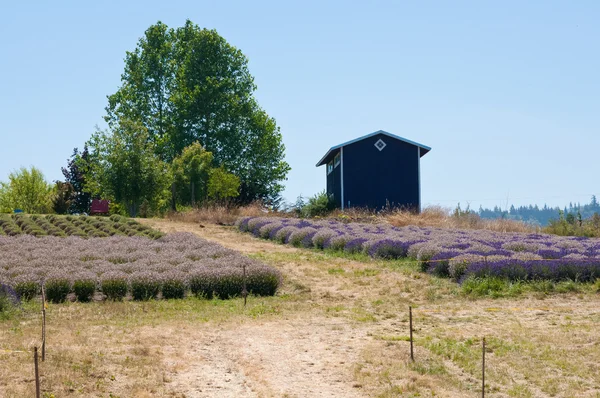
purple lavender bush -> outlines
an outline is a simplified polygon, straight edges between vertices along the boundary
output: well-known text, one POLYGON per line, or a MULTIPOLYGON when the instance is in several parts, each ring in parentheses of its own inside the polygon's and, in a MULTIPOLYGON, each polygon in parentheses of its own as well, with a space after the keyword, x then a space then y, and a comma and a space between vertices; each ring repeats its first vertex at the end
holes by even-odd
POLYGON ((232 250, 199 238, 190 233, 173 233, 158 239, 118 236, 88 239, 72 236, 61 238, 49 236, 37 237, 22 235, 12 237, 0 235, 0 280, 15 290, 26 300, 38 295, 43 282, 49 300, 60 302, 66 300, 68 293, 74 293, 80 301, 88 300, 98 290, 109 300, 121 300, 129 295, 136 300, 145 300, 160 297, 167 299, 184 297, 190 290, 195 296, 228 298, 241 295, 243 281, 243 269, 245 265, 247 290, 254 295, 274 295, 281 284, 281 272, 258 261, 249 259, 232 250), (92 285, 95 291, 90 293, 92 285))
POLYGON ((333 220, 310 220, 285 218, 245 217, 237 222, 240 232, 253 232, 255 236, 300 247, 313 247, 319 249, 357 253, 362 252, 374 258, 391 259, 407 258, 418 262, 422 270, 440 276, 450 277, 457 281, 472 277, 499 277, 511 280, 571 280, 585 282, 593 282, 600 277, 600 239, 558 236, 545 234, 501 233, 483 230, 456 230, 410 226, 401 228, 383 224, 344 223, 333 220))

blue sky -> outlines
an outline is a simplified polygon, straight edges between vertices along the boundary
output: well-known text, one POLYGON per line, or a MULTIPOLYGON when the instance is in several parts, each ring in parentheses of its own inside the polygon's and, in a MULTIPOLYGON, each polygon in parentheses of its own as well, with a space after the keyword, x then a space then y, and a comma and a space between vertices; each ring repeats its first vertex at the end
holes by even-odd
POLYGON ((48 2, 3 2, 0 30, 0 180, 6 180, 9 171, 31 164, 41 169, 49 181, 61 178, 60 167, 64 166, 74 147, 82 147, 97 125, 102 126, 106 97, 119 87, 125 52, 133 49, 147 27, 159 20, 172 27, 182 26, 188 18, 202 27, 213 28, 246 55, 258 88, 256 95, 261 106, 278 121, 286 147, 286 158, 292 168, 283 194, 291 202, 300 194, 308 196, 325 189, 325 170, 314 166, 330 146, 382 129, 434 148, 422 160, 422 197, 425 204, 487 206, 530 203, 560 205, 571 202, 588 202, 591 194, 599 194, 598 181, 600 142, 600 23, 600 3, 591 1, 419 2, 382 1, 364 2, 333 1, 271 2, 160 1, 48 2))

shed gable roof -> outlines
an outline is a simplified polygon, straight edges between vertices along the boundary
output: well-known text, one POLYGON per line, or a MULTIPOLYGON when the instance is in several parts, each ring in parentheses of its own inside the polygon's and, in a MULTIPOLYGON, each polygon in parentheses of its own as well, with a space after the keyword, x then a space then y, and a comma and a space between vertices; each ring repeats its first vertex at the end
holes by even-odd
POLYGON ((420 156, 422 157, 431 150, 431 147, 426 146, 399 136, 390 133, 382 130, 377 131, 343 143, 332 147, 327 152, 316 165, 318 167, 322 165, 327 163, 329 158, 342 147, 349 145, 354 143, 371 137, 380 134, 382 134, 398 140, 421 148, 420 156))

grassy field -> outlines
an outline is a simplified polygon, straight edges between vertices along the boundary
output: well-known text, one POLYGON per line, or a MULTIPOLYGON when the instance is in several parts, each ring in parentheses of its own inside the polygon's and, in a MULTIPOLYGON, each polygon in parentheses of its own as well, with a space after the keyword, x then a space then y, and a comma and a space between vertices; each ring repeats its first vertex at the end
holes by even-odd
MULTIPOLYGON (((147 224, 163 232, 188 231, 278 268, 284 275, 284 285, 276 297, 250 297, 246 308, 240 298, 226 301, 190 299, 165 301, 50 304, 47 311, 48 333, 48 357, 41 367, 43 396, 128 397, 315 397, 412 396, 472 397, 481 396, 481 337, 486 336, 487 348, 486 397, 600 397, 600 296, 595 285, 509 286, 476 286, 472 290, 418 271, 416 264, 404 261, 379 261, 360 256, 348 257, 280 245, 241 234, 230 227, 148 219, 147 224), (410 361, 408 338, 408 305, 413 306, 415 349, 415 362, 410 361)), ((0 320, 0 397, 34 396, 33 367, 30 350, 40 339, 39 303, 33 302, 0 320)))

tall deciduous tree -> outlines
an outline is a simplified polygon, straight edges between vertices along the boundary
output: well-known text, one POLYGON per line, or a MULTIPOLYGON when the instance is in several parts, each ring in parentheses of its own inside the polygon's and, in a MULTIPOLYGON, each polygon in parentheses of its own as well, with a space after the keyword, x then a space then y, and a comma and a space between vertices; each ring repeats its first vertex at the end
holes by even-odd
POLYGON ((224 168, 220 167, 221 168, 214 168, 210 170, 208 184, 208 198, 217 201, 226 201, 231 198, 237 197, 239 195, 240 179, 233 174, 227 172, 224 168))
POLYGON ((15 209, 20 209, 27 213, 47 213, 51 211, 52 201, 52 187, 45 179, 44 175, 39 169, 32 167, 29 169, 23 167, 16 171, 9 173, 9 182, 0 182, 0 211, 5 212, 11 212, 15 209))
POLYGON ((149 138, 155 145, 155 151, 164 160, 170 161, 173 157, 173 151, 170 147, 169 138, 172 133, 174 112, 171 99, 176 70, 173 59, 174 53, 174 32, 163 23, 159 22, 146 30, 144 37, 139 40, 138 45, 134 51, 126 53, 125 62, 125 69, 121 77, 122 85, 116 93, 108 97, 107 115, 105 119, 112 127, 122 119, 140 121, 148 131, 149 138))
POLYGON ((183 202, 195 206, 197 200, 201 201, 206 198, 209 173, 213 160, 213 156, 211 152, 206 151, 197 141, 191 145, 183 149, 182 153, 174 159, 172 167, 175 179, 176 191, 183 202), (189 202, 184 198, 189 197, 189 202))
POLYGON ((89 156, 86 183, 86 191, 114 199, 125 207, 130 216, 135 217, 141 203, 145 200, 155 207, 161 207, 161 201, 171 182, 167 165, 154 153, 154 145, 150 142, 148 131, 144 126, 139 123, 123 119, 117 125, 113 125, 112 131, 97 131, 88 142, 91 152, 89 156))
POLYGON ((240 201, 247 202, 258 199, 271 200, 279 195, 283 188, 282 183, 290 169, 284 158, 284 147, 279 129, 274 120, 261 109, 253 95, 256 87, 248 68, 248 61, 241 51, 231 45, 214 30, 201 29, 188 20, 182 28, 170 29, 161 22, 151 26, 140 40, 135 50, 127 53, 121 88, 114 94, 109 96, 106 119, 110 126, 117 125, 121 119, 139 120, 148 130, 149 140, 155 144, 155 150, 162 160, 170 162, 187 147, 197 141, 208 151, 213 154, 215 163, 238 176, 241 182, 240 201))

